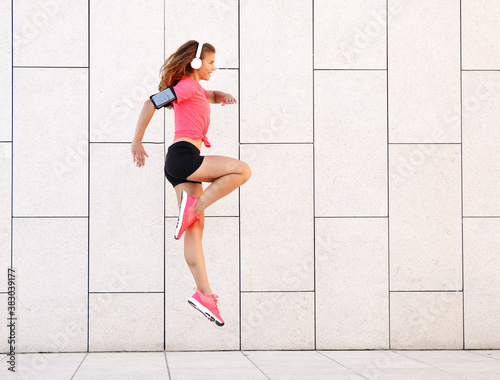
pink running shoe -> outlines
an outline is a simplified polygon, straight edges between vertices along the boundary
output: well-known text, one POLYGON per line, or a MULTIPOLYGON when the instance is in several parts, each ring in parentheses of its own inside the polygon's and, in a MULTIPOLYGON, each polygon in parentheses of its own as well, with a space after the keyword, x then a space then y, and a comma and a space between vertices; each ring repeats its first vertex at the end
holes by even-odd
POLYGON ((200 216, 194 212, 194 208, 197 203, 198 198, 191 196, 186 192, 182 190, 181 197, 181 201, 178 220, 174 236, 178 241, 186 229, 195 223, 200 221, 200 216))
POLYGON ((194 287, 195 293, 188 301, 192 306, 201 312, 209 319, 214 322, 219 326, 223 326, 224 322, 218 310, 217 304, 217 300, 218 296, 214 294, 206 295, 196 288, 194 287))

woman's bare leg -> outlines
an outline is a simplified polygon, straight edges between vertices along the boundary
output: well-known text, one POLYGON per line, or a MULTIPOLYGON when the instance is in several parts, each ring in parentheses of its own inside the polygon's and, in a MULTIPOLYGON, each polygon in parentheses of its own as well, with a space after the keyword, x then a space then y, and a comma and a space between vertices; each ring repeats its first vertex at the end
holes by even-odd
MULTIPOLYGON (((200 224, 196 223, 192 226, 186 229, 184 236, 184 253, 185 259, 192 274, 198 289, 206 295, 212 294, 212 292, 208 281, 202 245, 202 241, 204 224, 204 213, 200 212, 200 224)), ((174 188, 176 192, 179 206, 180 206, 180 199, 182 191, 186 191, 189 195, 194 195, 198 197, 203 193, 203 188, 201 184, 189 183, 181 183, 174 188)))
POLYGON ((203 192, 200 196, 194 210, 199 215, 206 208, 213 203, 231 192, 246 182, 250 178, 251 174, 250 167, 245 163, 239 160, 222 156, 205 156, 202 164, 188 179, 192 181, 212 182, 203 192))
POLYGON ((200 216, 200 224, 196 223, 187 229, 184 234, 184 251, 185 259, 192 273, 198 289, 206 295, 212 294, 208 281, 202 245, 202 240, 204 224, 204 209, 219 199, 228 194, 243 184, 250 178, 251 172, 249 166, 244 162, 231 158, 220 156, 205 156, 203 163, 188 179, 192 181, 207 182, 212 182, 203 192, 202 184, 190 183, 181 183, 175 187, 179 207, 182 191, 186 191, 190 195, 198 197, 198 201, 194 211, 200 216))

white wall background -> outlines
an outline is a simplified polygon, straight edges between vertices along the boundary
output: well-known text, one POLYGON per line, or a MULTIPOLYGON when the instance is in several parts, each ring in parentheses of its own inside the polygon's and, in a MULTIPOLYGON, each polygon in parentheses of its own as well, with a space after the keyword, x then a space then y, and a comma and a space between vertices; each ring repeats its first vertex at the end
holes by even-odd
MULTIPOLYGON (((11 260, 17 275, 18 352, 299 349, 500 349, 500 25, 500 2, 493 0, 308 0, 125 1, 0 0, 0 282, 5 290, 11 260), (177 213, 174 193, 163 172, 164 156, 173 136, 173 112, 156 112, 142 142, 150 156, 141 170, 133 165, 129 147, 143 100, 156 91, 159 69, 165 58, 189 38, 213 43, 218 70, 205 88, 222 90, 235 95, 240 103, 232 108, 213 105, 209 137, 213 147, 202 152, 239 157, 251 165, 254 176, 242 188, 208 209, 204 243, 209 279, 227 325, 217 328, 186 303, 195 284, 183 256, 183 242, 172 239, 177 213)), ((0 352, 7 352, 7 326, 0 324, 0 352)), ((1 313, 7 317, 7 293, 0 292, 1 313)))

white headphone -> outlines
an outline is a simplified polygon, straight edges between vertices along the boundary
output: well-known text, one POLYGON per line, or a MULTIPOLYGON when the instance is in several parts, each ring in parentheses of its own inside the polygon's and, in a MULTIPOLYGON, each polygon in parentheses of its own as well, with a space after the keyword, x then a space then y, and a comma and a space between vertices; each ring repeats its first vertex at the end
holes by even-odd
POLYGON ((201 68, 202 64, 201 55, 202 49, 204 44, 202 43, 198 43, 198 46, 197 51, 195 57, 191 62, 190 64, 193 69, 197 69, 201 68))

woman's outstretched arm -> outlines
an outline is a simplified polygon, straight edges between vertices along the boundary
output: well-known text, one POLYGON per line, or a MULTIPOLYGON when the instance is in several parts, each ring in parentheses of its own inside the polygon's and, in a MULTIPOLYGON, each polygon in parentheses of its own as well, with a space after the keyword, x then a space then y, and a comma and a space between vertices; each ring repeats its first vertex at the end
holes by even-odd
POLYGON ((217 104, 222 103, 222 107, 226 104, 236 104, 236 99, 231 95, 230 94, 219 91, 209 91, 209 95, 208 102, 210 103, 217 104))
POLYGON ((155 107, 150 99, 145 101, 140 114, 137 123, 134 137, 132 141, 131 152, 133 156, 133 160, 139 168, 145 164, 145 156, 149 157, 142 145, 142 139, 144 135, 146 129, 155 111, 155 107))

